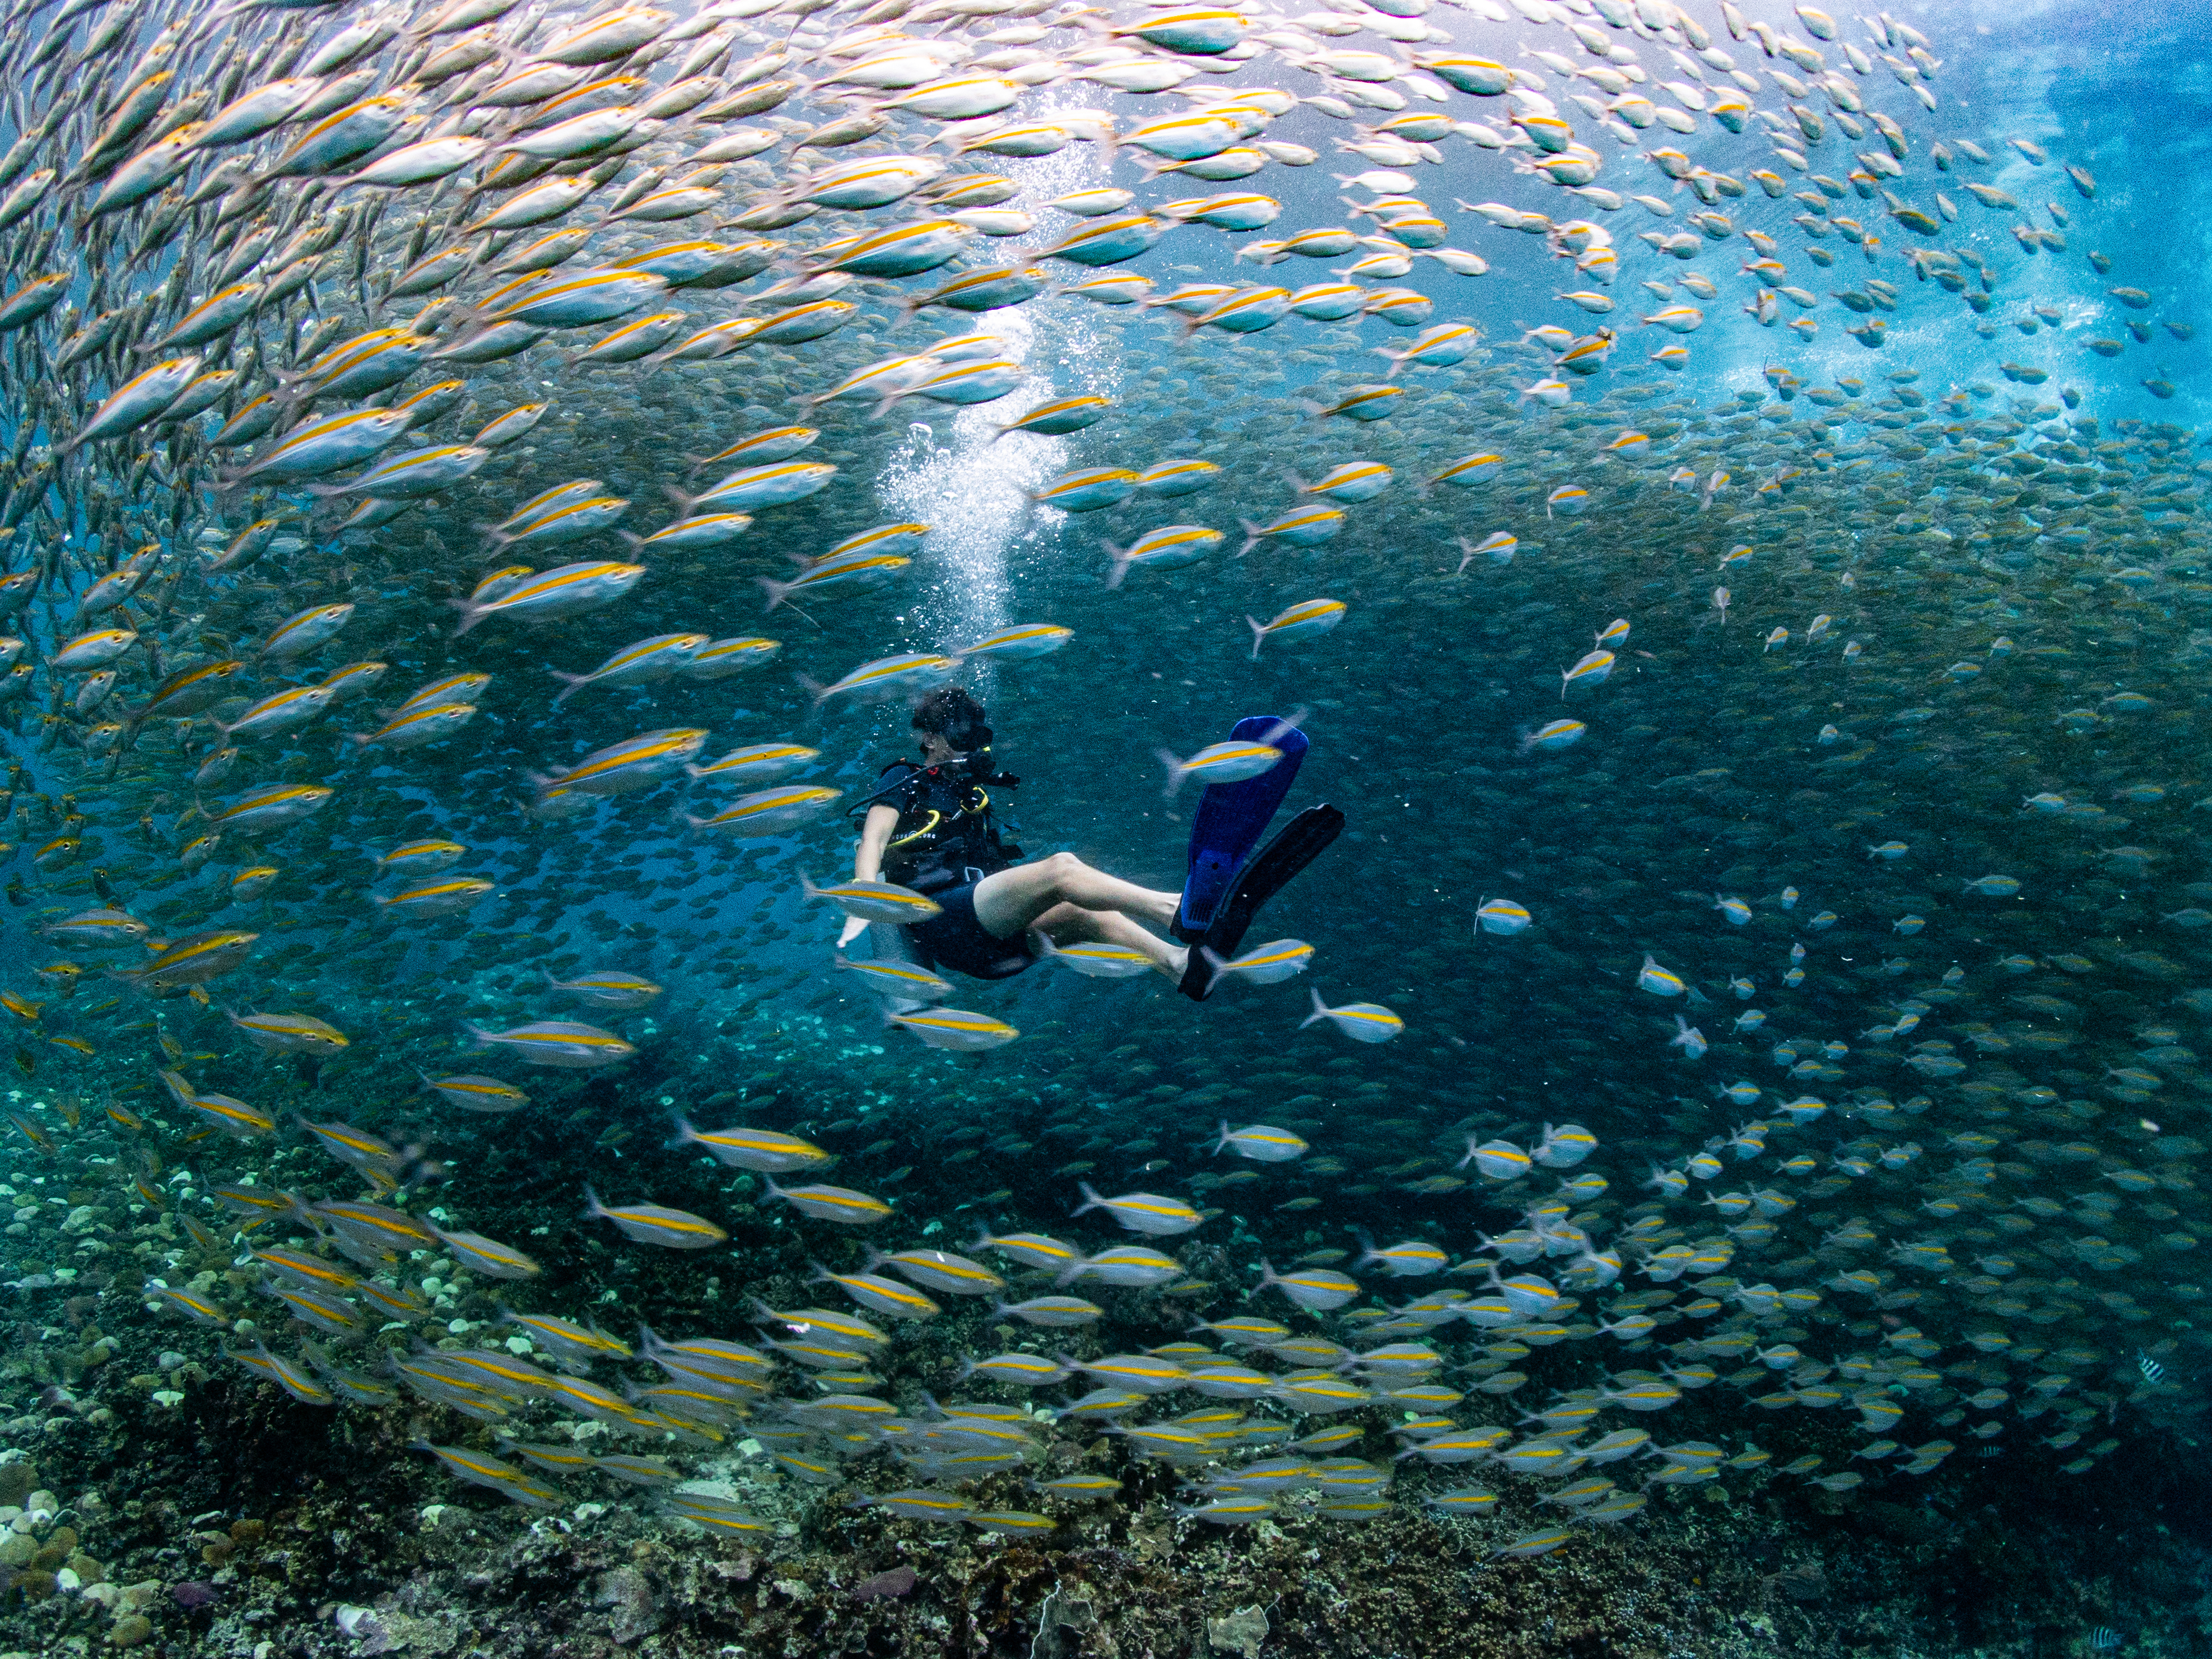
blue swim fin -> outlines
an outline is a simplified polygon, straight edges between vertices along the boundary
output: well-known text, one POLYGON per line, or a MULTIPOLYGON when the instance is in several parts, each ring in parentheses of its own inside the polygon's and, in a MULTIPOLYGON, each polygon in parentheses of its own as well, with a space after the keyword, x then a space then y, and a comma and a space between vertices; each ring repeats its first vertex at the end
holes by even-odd
POLYGON ((1261 908, 1336 840, 1345 826, 1345 814, 1333 805, 1322 804, 1299 811, 1268 844, 1246 862, 1225 898, 1217 907, 1207 933, 1193 945, 1178 988, 1186 995, 1200 1002, 1207 998, 1229 958, 1234 957, 1261 908))
POLYGON ((1309 745, 1304 733, 1274 716, 1251 716, 1239 720, 1230 735, 1232 739, 1266 739, 1282 751, 1282 759, 1264 774, 1235 783, 1210 785, 1204 792, 1192 824, 1186 881, 1173 930, 1179 939, 1189 944, 1203 939, 1244 866, 1290 789, 1309 745))

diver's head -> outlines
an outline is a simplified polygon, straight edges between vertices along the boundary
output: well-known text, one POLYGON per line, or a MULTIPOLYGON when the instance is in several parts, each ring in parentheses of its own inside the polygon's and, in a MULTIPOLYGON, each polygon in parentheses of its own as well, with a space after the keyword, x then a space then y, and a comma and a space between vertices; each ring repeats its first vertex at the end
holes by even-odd
POLYGON ((987 757, 994 738, 983 706, 966 690, 955 687, 936 690, 921 702, 912 717, 912 726, 920 737, 925 759, 933 766, 969 757, 987 757))

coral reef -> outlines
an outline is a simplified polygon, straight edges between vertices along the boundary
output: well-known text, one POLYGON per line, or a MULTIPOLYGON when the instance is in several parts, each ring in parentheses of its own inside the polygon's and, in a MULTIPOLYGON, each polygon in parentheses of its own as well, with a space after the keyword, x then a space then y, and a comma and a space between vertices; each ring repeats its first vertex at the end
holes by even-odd
POLYGON ((195 1391, 185 1409, 122 1401, 105 1426, 57 1401, 1 1423, 0 1505, 0 1659, 141 1649, 173 1659, 319 1659, 401 1653, 419 1659, 701 1659, 930 1655, 977 1659, 1701 1659, 2085 1653, 2093 1630, 2123 1632, 2133 1654, 2201 1653, 2212 1627, 2203 1481, 2179 1444, 2130 1450, 2096 1484, 2064 1488, 2064 1502, 1979 1471, 1927 1486, 1920 1503, 1841 1498, 1757 1474, 1747 1491, 1660 1491, 1638 1528, 1584 1534, 1542 1559, 1491 1563, 1496 1527, 1400 1509, 1364 1527, 1292 1517, 1220 1530, 1137 1501, 1079 1513, 1047 1539, 1004 1542, 848 1508, 835 1488, 794 1498, 734 1449, 712 1474, 781 1522, 757 1543, 706 1535, 623 1500, 537 1516, 470 1486, 424 1504, 425 1474, 395 1437, 336 1437, 346 1419, 278 1401, 267 1387, 227 1376, 195 1391))

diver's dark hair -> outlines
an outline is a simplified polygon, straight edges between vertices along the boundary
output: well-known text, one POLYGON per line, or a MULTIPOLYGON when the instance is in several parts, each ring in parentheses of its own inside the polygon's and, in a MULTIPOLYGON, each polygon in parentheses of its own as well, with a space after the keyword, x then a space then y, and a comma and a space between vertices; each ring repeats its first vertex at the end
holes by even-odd
POLYGON ((973 753, 990 748, 994 738, 983 705, 964 689, 951 687, 935 691, 921 702, 910 721, 915 732, 940 735, 959 750, 973 753))

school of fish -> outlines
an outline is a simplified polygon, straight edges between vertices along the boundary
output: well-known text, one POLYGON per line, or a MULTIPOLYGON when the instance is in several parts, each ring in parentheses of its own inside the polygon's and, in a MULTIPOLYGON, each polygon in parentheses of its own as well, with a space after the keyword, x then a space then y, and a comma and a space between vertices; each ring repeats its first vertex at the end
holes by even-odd
POLYGON ((1319 0, 1314 9, 981 0, 717 0, 568 9, 532 0, 16 1, 7 20, 0 307, 0 716, 7 720, 9 1284, 33 1331, 76 1290, 313 1407, 404 1413, 438 1468, 532 1509, 629 1486, 706 1531, 774 1537, 817 1503, 1036 1536, 1164 1465, 1193 1522, 1468 1522, 1498 1558, 1539 1557, 1686 1486, 1787 1478, 1838 1498, 1999 1455, 2084 1475, 2133 1423, 2193 1412, 2212 883, 2190 879, 2209 788, 2191 744, 2212 617, 2194 434, 2154 417, 2192 336, 2160 273, 2107 258, 2090 166, 1957 111, 1944 41, 1895 18, 1694 0, 1319 0), (1004 756, 1033 772, 1027 838, 1174 887, 1188 782, 1238 776, 1219 733, 1255 708, 1297 708, 1355 832, 1275 902, 1213 1004, 1184 1007, 1124 951, 1058 950, 1013 986, 959 984, 830 953, 837 914, 896 921, 919 895, 846 883, 847 822, 920 694, 957 680, 990 689, 1004 756), (682 1329, 611 1276, 625 1255, 695 1276, 682 1329))

